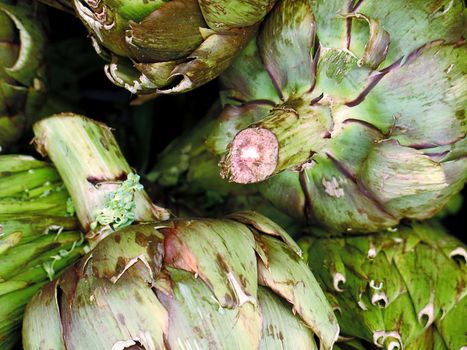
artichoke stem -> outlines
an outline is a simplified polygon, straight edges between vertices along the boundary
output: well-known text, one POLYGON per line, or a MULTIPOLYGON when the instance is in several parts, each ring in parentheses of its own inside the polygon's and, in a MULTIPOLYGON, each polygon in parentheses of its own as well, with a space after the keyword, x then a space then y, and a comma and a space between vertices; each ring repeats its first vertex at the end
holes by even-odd
MULTIPOLYGON (((133 171, 126 161, 110 129, 104 125, 82 116, 72 114, 63 113, 42 120, 34 125, 35 141, 37 150, 43 155, 48 155, 55 165, 61 176, 65 185, 69 192, 81 224, 88 233, 88 237, 96 242, 108 234, 108 230, 104 233, 101 227, 97 227, 96 218, 102 210, 106 210, 110 195, 116 192, 133 171)), ((132 214, 131 218, 136 222, 164 220, 168 217, 167 211, 154 205, 144 190, 134 191, 132 214)), ((112 227, 111 221, 108 226, 112 227)))
MULTIPOLYGON (((317 109, 312 113, 304 117, 300 115, 295 108, 282 107, 273 110, 260 122, 238 132, 232 142, 228 145, 226 154, 220 162, 221 176, 231 182, 246 184, 260 182, 281 171, 293 168, 299 169, 302 165, 308 162, 316 150, 316 146, 322 142, 309 141, 316 138, 316 120, 320 118, 321 110, 317 109)), ((326 138, 327 133, 323 133, 320 138, 326 138)))

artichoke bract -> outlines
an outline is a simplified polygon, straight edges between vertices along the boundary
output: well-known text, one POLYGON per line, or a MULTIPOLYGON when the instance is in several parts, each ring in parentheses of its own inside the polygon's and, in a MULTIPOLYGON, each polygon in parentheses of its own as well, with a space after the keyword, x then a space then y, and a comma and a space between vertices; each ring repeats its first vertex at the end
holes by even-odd
POLYGON ((266 218, 250 212, 240 212, 225 219, 175 220, 158 224, 133 225, 116 232, 104 239, 80 263, 68 271, 57 281, 45 287, 34 297, 27 310, 23 329, 25 349, 51 348, 56 349, 122 349, 138 346, 145 349, 266 349, 283 344, 285 349, 319 349, 314 340, 315 333, 320 340, 322 349, 331 349, 339 331, 333 313, 316 281, 301 258, 293 241, 266 218), (46 315, 49 323, 42 322, 46 315))
POLYGON ((396 225, 404 218, 425 219, 434 215, 456 193, 463 187, 467 173, 465 112, 467 89, 465 72, 467 63, 466 47, 464 39, 464 7, 462 1, 410 1, 398 0, 382 3, 378 1, 348 1, 334 0, 302 1, 281 0, 264 21, 261 31, 223 75, 225 107, 210 143, 211 151, 222 156, 221 175, 230 181, 238 183, 259 183, 264 196, 287 213, 308 222, 317 222, 336 232, 371 232, 396 225))
POLYGON ((66 267, 70 265, 86 252, 83 237, 79 230, 79 221, 70 214, 69 197, 55 169, 48 164, 27 156, 17 155, 0 155, 0 349, 5 350, 12 349, 20 339, 20 331, 24 308, 35 292, 55 277, 66 267))
POLYGON ((153 215, 153 222, 119 226, 122 216, 112 214, 120 202, 124 210, 136 213, 137 208, 147 208, 147 196, 142 188, 134 185, 133 175, 126 172, 128 166, 107 127, 80 116, 57 115, 35 124, 36 142, 43 154, 48 154, 63 177, 65 184, 74 184, 70 193, 77 207, 78 216, 93 234, 100 237, 93 250, 60 278, 41 289, 26 308, 23 331, 23 345, 25 349, 124 349, 135 348, 156 349, 266 349, 279 347, 286 349, 331 349, 338 336, 339 327, 327 299, 302 257, 300 249, 284 230, 270 220, 254 212, 238 212, 222 219, 177 219, 155 222, 161 216, 153 215), (105 201, 95 201, 111 182, 117 186, 105 201), (127 193, 122 188, 134 188, 134 195, 127 201, 127 193), (108 168, 114 169, 114 178, 102 175, 108 173, 108 168), (68 137, 66 130, 72 130, 78 140, 68 137), (42 321, 45 317, 50 321, 46 324, 42 321))
POLYGON ((179 93, 193 89, 213 79, 226 69, 256 31, 259 23, 272 7, 275 0, 234 1, 220 0, 211 1, 201 0, 144 1, 124 0, 120 1, 106 0, 99 1, 89 0, 74 0, 75 11, 88 29, 97 52, 111 62, 105 68, 105 73, 114 84, 121 86, 135 94, 179 93))
POLYGON ((397 230, 364 236, 353 236, 346 238, 303 238, 299 243, 309 264, 334 307, 344 337, 355 337, 384 349, 461 349, 467 346, 467 328, 463 320, 467 304, 466 290, 467 276, 467 253, 466 246, 445 231, 438 223, 432 222, 414 223, 399 226, 397 230))
POLYGON ((27 127, 31 125, 44 101, 45 97, 45 72, 43 56, 44 55, 45 35, 43 25, 44 18, 40 18, 40 10, 30 2, 20 0, 16 1, 0 0, 0 150, 16 141, 27 127))

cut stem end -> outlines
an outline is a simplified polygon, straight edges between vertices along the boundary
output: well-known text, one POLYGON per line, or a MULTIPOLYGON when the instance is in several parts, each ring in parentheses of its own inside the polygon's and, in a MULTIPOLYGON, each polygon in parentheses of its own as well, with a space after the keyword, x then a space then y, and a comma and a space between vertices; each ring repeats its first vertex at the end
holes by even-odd
POLYGON ((279 143, 273 132, 263 128, 256 127, 246 129, 239 132, 229 146, 227 154, 223 158, 220 163, 221 169, 221 176, 231 182, 245 184, 258 182, 266 179, 275 172, 278 163, 279 143))

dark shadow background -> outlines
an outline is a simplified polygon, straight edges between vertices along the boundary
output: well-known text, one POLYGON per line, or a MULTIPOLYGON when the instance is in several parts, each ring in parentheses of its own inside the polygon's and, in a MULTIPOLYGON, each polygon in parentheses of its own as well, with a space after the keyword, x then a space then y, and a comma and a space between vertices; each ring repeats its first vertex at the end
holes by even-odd
MULTIPOLYGON (((214 81, 195 90, 181 95, 163 96, 139 106, 131 106, 129 102, 133 99, 132 95, 124 89, 115 86, 108 80, 103 71, 104 61, 97 55, 92 46, 86 30, 80 21, 72 15, 48 7, 49 23, 49 47, 46 54, 48 63, 50 100, 42 115, 47 115, 61 111, 70 111, 83 114, 107 124, 113 128, 118 141, 131 165, 140 173, 148 172, 157 159, 157 155, 174 139, 184 131, 191 128, 199 119, 203 117, 218 97, 218 82, 214 81)), ((463 213, 462 209, 458 214, 445 216, 442 221, 449 230, 465 242, 463 213)), ((33 147, 27 143, 33 138, 31 132, 23 137, 20 147, 13 151, 17 152, 35 154, 33 147)))

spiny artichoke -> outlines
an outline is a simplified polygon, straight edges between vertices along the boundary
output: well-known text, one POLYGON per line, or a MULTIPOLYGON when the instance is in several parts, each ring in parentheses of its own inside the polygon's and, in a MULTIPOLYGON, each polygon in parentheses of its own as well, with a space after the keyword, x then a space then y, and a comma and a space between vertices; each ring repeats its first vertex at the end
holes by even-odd
POLYGON ((144 1, 126 0, 117 1, 111 0, 73 0, 76 12, 91 34, 96 51, 110 62, 105 68, 105 73, 114 84, 125 88, 134 94, 165 93, 176 93, 191 90, 213 79, 229 66, 257 30, 258 24, 272 7, 276 0, 255 0, 251 1, 225 0, 171 0, 144 1))
POLYGON ((11 349, 20 339, 20 329, 24 308, 35 292, 52 279, 62 270, 76 261, 78 257, 84 254, 83 236, 79 232, 79 222, 69 214, 68 196, 55 169, 45 163, 26 156, 9 155, 0 157, 0 349, 5 350, 11 349))
POLYGON ((376 1, 306 0, 282 0, 275 7, 264 23, 258 37, 248 45, 229 70, 223 74, 225 107, 215 131, 208 138, 208 148, 216 154, 224 154, 221 164, 221 174, 230 181, 241 183, 261 182, 260 190, 265 197, 288 214, 308 222, 318 222, 335 232, 372 232, 397 225, 402 218, 426 219, 439 211, 452 195, 463 187, 467 174, 465 109, 467 92, 466 74, 467 62, 463 3, 459 0, 376 1))
POLYGON ((43 25, 44 19, 39 16, 40 10, 28 1, 24 0, 0 0, 0 150, 18 139, 26 127, 30 125, 37 116, 36 114, 42 105, 45 95, 45 81, 43 56, 44 52, 45 36, 43 25))
POLYGON ((343 336, 349 336, 359 338, 373 344, 379 348, 393 349, 463 349, 467 344, 467 328, 463 320, 467 306, 467 267, 467 253, 466 246, 450 235, 437 223, 414 223, 399 226, 397 230, 364 236, 351 236, 347 238, 325 238, 319 239, 305 238, 299 242, 311 267, 335 308, 343 336))
MULTIPOLYGON (((339 332, 337 323, 325 296, 302 258, 298 246, 281 228, 268 219, 253 212, 239 212, 223 219, 180 219, 127 226, 108 235, 72 269, 37 293, 27 308, 23 330, 23 343, 25 350, 50 349, 127 349, 131 348, 158 349, 317 349, 315 334, 321 349, 331 349, 339 332), (43 321, 45 316, 49 321, 46 325, 43 321)), ((62 115, 43 120, 35 126, 36 142, 54 161, 62 176, 73 176, 74 190, 69 190, 76 203, 84 203, 88 195, 91 200, 109 183, 121 183, 127 166, 124 159, 111 160, 121 155, 109 130, 98 124, 82 117, 62 115), (98 172, 107 170, 106 162, 124 165, 114 178, 104 177, 98 172), (79 141, 69 138, 65 131, 72 127, 79 141), (79 187, 79 182, 92 183, 94 189, 90 192, 88 185, 79 187), (83 151, 93 149, 95 153, 83 151), (89 163, 91 168, 84 172, 89 163)), ((98 215, 109 208, 108 201, 101 203, 94 201, 82 209, 81 218, 93 217, 97 225, 88 225, 98 233, 103 226, 115 227, 113 222, 99 222, 98 215)), ((146 197, 143 190, 138 188, 139 197, 133 196, 133 208, 139 208, 146 197)))

